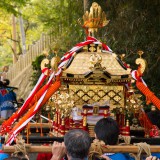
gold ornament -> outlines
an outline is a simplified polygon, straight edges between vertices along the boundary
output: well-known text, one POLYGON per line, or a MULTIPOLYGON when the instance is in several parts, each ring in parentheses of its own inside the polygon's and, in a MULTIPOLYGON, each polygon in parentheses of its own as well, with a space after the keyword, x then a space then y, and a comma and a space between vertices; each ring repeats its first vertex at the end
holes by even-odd
POLYGON ((142 51, 138 51, 138 53, 140 57, 140 58, 137 58, 135 62, 137 65, 141 65, 141 73, 144 73, 145 69, 147 64, 145 59, 141 58, 141 56, 142 56, 144 52, 142 51))
POLYGON ((95 31, 97 32, 99 27, 100 28, 101 28, 105 26, 109 23, 109 20, 106 19, 106 16, 104 11, 102 11, 102 8, 95 2, 93 2, 91 8, 90 7, 90 12, 86 11, 86 12, 83 16, 83 18, 84 24, 82 25, 80 19, 79 22, 80 23, 83 27, 88 29, 89 35, 93 34, 91 35, 93 35, 95 31))

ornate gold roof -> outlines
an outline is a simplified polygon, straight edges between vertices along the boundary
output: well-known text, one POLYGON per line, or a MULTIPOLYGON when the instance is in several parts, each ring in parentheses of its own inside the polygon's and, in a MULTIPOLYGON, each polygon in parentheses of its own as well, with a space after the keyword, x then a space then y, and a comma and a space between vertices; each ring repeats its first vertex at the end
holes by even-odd
POLYGON ((84 46, 82 51, 78 53, 75 54, 71 61, 68 62, 63 68, 63 70, 61 78, 64 82, 68 83, 77 84, 90 84, 94 83, 99 84, 105 84, 121 82, 127 82, 131 80, 130 69, 128 69, 124 66, 122 61, 118 58, 116 54, 111 52, 105 51, 104 52, 101 50, 102 46, 101 44, 89 44, 91 45, 84 46))
MULTIPOLYGON (((77 75, 83 75, 91 71, 90 66, 91 68, 90 58, 92 54, 96 54, 92 52, 81 52, 76 55, 73 60, 69 67, 65 70, 64 69, 63 74, 65 73, 77 75)), ((105 67, 105 69, 104 71, 108 72, 111 76, 115 76, 128 75, 130 74, 130 69, 126 70, 120 65, 115 56, 116 55, 109 52, 101 53, 103 52, 99 53, 98 53, 102 58, 101 66, 104 67, 105 67)))

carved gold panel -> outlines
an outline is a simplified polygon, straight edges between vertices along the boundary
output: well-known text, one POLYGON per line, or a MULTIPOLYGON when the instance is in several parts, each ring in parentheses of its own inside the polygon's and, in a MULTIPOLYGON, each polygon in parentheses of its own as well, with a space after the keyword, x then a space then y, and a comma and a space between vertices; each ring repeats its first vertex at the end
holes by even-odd
POLYGON ((69 85, 69 93, 71 94, 76 105, 91 104, 95 103, 96 102, 104 101, 108 101, 113 105, 124 106, 124 86, 113 86, 95 85, 69 85))

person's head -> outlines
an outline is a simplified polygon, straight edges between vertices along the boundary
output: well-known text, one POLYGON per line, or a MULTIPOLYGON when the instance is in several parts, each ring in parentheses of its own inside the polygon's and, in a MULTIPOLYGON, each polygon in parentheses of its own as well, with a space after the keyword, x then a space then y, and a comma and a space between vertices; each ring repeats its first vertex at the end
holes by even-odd
POLYGON ((4 66, 3 68, 3 72, 8 72, 9 67, 8 66, 4 66))
POLYGON ((83 158, 87 157, 91 143, 91 140, 89 135, 86 131, 78 129, 73 129, 75 130, 71 130, 65 134, 64 139, 64 143, 66 148, 67 156, 71 159, 85 159, 83 158))
POLYGON ((104 141, 106 145, 113 145, 117 144, 118 140, 119 131, 119 127, 116 121, 111 118, 107 117, 109 118, 103 118, 99 120, 96 124, 94 129, 96 136, 97 139, 104 141))

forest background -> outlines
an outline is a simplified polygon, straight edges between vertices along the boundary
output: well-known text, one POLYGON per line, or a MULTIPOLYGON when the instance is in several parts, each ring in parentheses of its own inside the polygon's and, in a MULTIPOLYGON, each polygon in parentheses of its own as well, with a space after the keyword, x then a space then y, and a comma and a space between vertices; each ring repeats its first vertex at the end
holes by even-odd
POLYGON ((13 63, 18 60, 18 56, 23 53, 24 47, 21 42, 23 37, 21 29, 24 29, 26 51, 29 45, 35 43, 40 37, 42 33, 52 33, 56 40, 53 44, 52 48, 60 48, 59 53, 60 56, 73 47, 78 42, 84 41, 85 37, 85 33, 82 27, 78 24, 77 20, 83 16, 84 11, 88 10, 94 1, 98 3, 106 13, 107 17, 111 22, 104 28, 99 31, 96 38, 104 42, 118 55, 125 54, 125 61, 131 65, 132 69, 136 69, 135 60, 138 56, 136 51, 140 50, 144 51, 143 57, 146 59, 148 66, 143 77, 151 90, 159 97, 160 97, 160 46, 160 14, 159 10, 160 6, 160 0, 109 0, 37 0, 1 0, 0 3, 0 68, 13 63))

